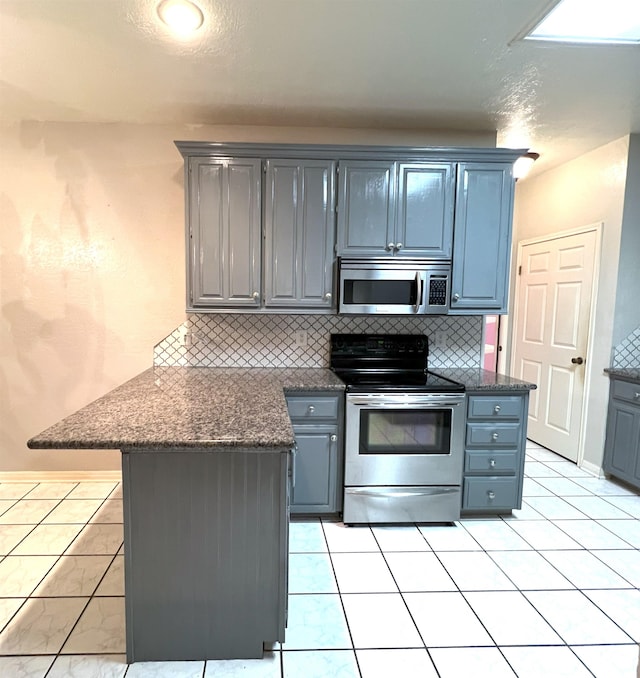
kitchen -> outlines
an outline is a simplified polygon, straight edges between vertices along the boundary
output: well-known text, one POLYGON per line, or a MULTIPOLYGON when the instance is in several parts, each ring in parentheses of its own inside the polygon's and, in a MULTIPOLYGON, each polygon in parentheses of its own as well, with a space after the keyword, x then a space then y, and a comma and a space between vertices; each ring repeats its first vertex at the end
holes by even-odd
MULTIPOLYGON (((190 128, 180 125, 29 123, 6 130, 2 141, 12 168, 2 183, 11 188, 3 239, 10 275, 3 309, 10 353, 7 362, 10 398, 8 444, 3 450, 3 469, 20 473, 45 469, 62 474, 71 470, 112 472, 119 467, 119 453, 27 452, 23 443, 33 434, 146 369, 150 363, 149 348, 184 322, 183 190, 181 160, 172 141, 180 138, 284 142, 374 143, 470 146, 491 135, 379 132, 337 131, 219 127, 190 128), (35 411, 34 403, 46 403, 46 409, 35 411)), ((522 218, 530 233, 542 223, 528 202, 550 205, 551 185, 559 186, 558 218, 574 209, 581 225, 602 217, 606 224, 604 252, 606 262, 617 262, 616 228, 619 239, 623 226, 625 172, 638 171, 633 137, 611 142, 563 167, 517 185, 515 209, 518 223, 519 193, 529 210, 522 218), (578 176, 585 189, 577 194, 572 187, 578 176)), ((290 316, 284 323, 290 341, 283 351, 308 358, 317 340, 302 316, 290 316), (307 348, 296 346, 292 334, 297 330, 307 331, 307 348)), ((255 338, 255 326, 223 318, 218 341, 228 347, 227 331, 255 338)), ((600 280, 606 298, 614 299, 617 266, 603 268, 600 280)), ((435 327, 448 333, 448 340, 459 342, 460 328, 455 318, 437 318, 435 327)), ((613 330, 610 303, 599 323, 598 342, 606 343, 613 330)), ((609 364, 609 343, 598 363, 596 398, 609 387, 600 368, 609 364)), ((479 324, 474 326, 460 351, 470 344, 472 355, 478 355, 479 324)), ((595 422, 589 440, 600 440, 601 459, 604 424, 595 422)), ((438 360, 438 351, 432 350, 431 361, 438 360)), ((229 349, 242 356, 242 347, 229 349)), ((598 456, 587 457, 598 464, 598 456)))

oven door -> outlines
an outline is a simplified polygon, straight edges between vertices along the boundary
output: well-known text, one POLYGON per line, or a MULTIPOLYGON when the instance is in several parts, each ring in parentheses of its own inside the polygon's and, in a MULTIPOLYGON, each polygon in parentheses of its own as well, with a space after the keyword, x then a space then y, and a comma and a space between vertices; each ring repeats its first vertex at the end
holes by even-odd
POLYGON ((345 470, 345 486, 427 486, 446 485, 459 486, 462 479, 465 394, 452 394, 346 394, 345 470))

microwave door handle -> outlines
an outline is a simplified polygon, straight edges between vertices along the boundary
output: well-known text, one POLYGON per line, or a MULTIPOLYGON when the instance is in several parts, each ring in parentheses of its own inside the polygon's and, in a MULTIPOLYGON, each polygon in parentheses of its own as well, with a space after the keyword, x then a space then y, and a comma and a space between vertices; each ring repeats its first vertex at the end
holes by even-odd
POLYGON ((417 292, 416 303, 414 306, 414 313, 418 314, 422 305, 423 289, 423 283, 422 276, 420 271, 416 271, 415 280, 416 280, 417 292))

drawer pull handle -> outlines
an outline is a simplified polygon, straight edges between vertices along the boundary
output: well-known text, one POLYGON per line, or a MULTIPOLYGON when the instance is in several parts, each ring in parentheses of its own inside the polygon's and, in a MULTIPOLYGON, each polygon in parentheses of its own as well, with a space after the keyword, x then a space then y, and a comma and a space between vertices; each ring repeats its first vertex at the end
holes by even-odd
POLYGON ((496 404, 494 408, 494 413, 497 414, 500 412, 501 408, 502 407, 498 404, 496 404))
POLYGON ((493 441, 497 441, 499 437, 499 434, 497 432, 493 432, 491 437, 493 441))
POLYGON ((494 459, 490 459, 489 461, 489 465, 491 468, 495 468, 496 466, 496 460, 494 459))
POLYGON ((495 498, 495 492, 491 490, 487 491, 487 496, 490 501, 494 500, 495 498))
POLYGON ((308 412, 309 414, 313 414, 315 411, 315 407, 313 405, 309 405, 308 408, 308 412))

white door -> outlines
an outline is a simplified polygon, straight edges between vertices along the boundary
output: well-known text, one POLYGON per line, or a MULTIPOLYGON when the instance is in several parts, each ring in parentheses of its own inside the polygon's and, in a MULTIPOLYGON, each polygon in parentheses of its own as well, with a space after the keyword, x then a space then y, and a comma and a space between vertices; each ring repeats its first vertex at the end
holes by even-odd
POLYGON ((519 247, 519 274, 517 286, 512 372, 513 376, 536 383, 539 388, 531 392, 528 422, 528 438, 577 463, 580 456, 583 408, 585 397, 585 369, 591 320, 597 245, 599 236, 599 225, 577 232, 548 236, 544 239, 522 243, 519 247))

